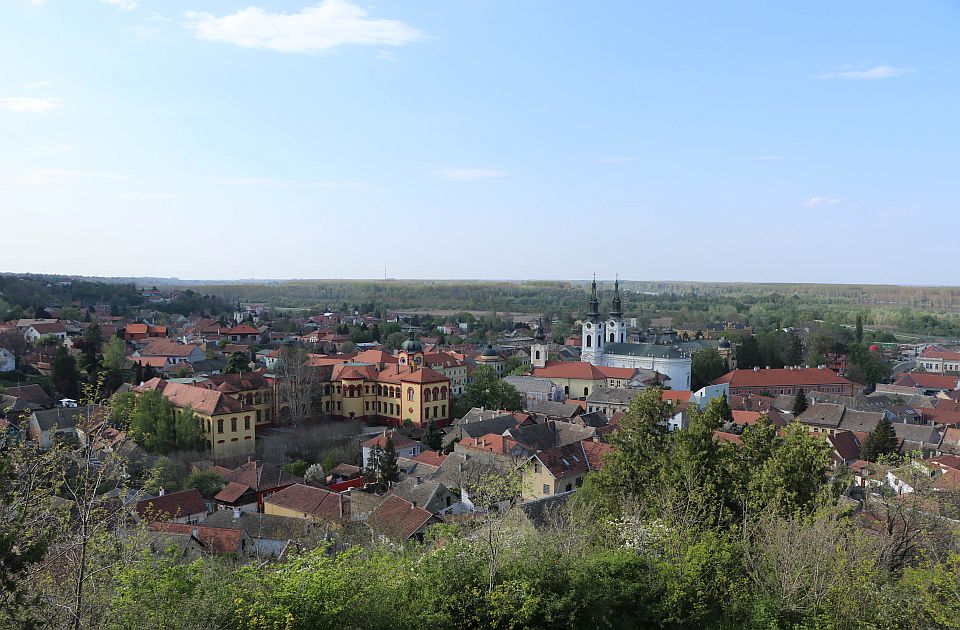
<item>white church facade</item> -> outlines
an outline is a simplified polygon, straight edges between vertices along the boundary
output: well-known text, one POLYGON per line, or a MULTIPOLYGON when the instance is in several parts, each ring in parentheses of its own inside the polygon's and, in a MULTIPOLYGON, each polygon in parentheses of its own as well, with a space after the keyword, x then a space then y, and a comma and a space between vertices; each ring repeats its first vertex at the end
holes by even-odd
POLYGON ((627 343, 627 325, 623 317, 618 279, 615 283, 614 296, 609 318, 605 319, 600 315, 596 283, 594 278, 591 291, 590 309, 582 328, 581 360, 599 366, 649 369, 668 376, 670 388, 677 390, 690 390, 692 360, 690 354, 678 346, 647 343, 627 343))

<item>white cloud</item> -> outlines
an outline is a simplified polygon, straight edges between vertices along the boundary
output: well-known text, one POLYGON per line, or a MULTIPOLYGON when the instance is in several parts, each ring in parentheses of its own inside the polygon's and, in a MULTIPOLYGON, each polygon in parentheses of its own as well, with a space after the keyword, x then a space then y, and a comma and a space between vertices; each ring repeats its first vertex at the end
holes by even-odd
POLYGON ((828 205, 837 205, 841 203, 841 200, 835 198, 831 198, 820 196, 816 196, 809 199, 802 204, 806 207, 814 207, 828 205))
POLYGON ((913 71, 911 69, 886 65, 880 65, 871 68, 859 70, 848 67, 818 75, 814 78, 823 79, 850 79, 854 80, 881 79, 900 77, 913 71))
POLYGON ((8 111, 23 112, 39 112, 48 111, 60 107, 62 103, 62 99, 54 97, 8 97, 0 99, 0 106, 8 111))
POLYGON ((132 11, 138 7, 139 1, 137 0, 101 0, 102 3, 117 7, 119 9, 125 11, 132 11))
POLYGON ((42 80, 38 81, 30 82, 20 84, 19 87, 25 89, 36 89, 45 87, 49 87, 52 83, 46 80, 42 80))
POLYGON ((368 18, 367 11, 347 0, 325 0, 318 5, 306 7, 297 13, 271 13, 253 5, 234 13, 219 17, 207 13, 191 11, 186 13, 187 25, 199 39, 234 44, 242 47, 265 49, 288 53, 306 53, 323 51, 347 44, 364 44, 382 46, 400 46, 420 40, 424 36, 419 30, 401 21, 368 18))
POLYGON ((459 168, 449 167, 436 170, 436 174, 446 179, 454 181, 482 181, 498 179, 507 176, 507 172, 502 170, 489 168, 459 168))

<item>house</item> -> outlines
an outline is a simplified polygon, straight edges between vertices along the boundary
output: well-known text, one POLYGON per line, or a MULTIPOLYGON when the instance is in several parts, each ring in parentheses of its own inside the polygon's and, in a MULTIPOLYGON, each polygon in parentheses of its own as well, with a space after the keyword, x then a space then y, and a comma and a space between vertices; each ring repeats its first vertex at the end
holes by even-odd
POLYGON ((204 523, 205 526, 242 531, 249 540, 249 552, 262 557, 281 557, 292 543, 299 547, 308 546, 322 538, 324 534, 309 522, 303 519, 264 513, 243 512, 238 510, 220 510, 210 515, 204 523))
POLYGON ((17 367, 15 355, 4 347, 0 347, 0 372, 8 372, 15 371, 17 367))
POLYGON ((529 376, 506 376, 503 380, 518 390, 525 398, 525 408, 536 402, 546 401, 561 402, 563 397, 560 390, 550 379, 541 377, 529 376))
POLYGON ((512 438, 521 447, 530 452, 535 452, 593 439, 596 434, 596 428, 583 426, 566 422, 547 421, 547 422, 518 426, 504 432, 504 436, 512 438))
POLYGON ((250 547, 250 541, 244 530, 220 527, 211 527, 198 524, 177 523, 161 521, 150 524, 150 529, 158 534, 158 540, 154 548, 158 551, 164 549, 172 543, 183 547, 191 557, 202 555, 242 554, 250 547))
POLYGON ((935 395, 941 392, 949 392, 958 389, 958 383, 960 379, 956 374, 940 374, 920 372, 905 372, 898 375, 894 382, 894 386, 914 388, 927 395, 935 395))
POLYGON ((232 327, 222 329, 218 332, 233 343, 252 344, 258 343, 262 332, 247 324, 240 324, 232 327))
POLYGON ((28 384, 19 386, 8 386, 4 388, 3 394, 9 398, 15 399, 21 403, 26 407, 32 409, 45 409, 53 407, 56 403, 39 384, 28 384))
POLYGON ((950 373, 955 374, 960 373, 960 352, 944 350, 938 347, 927 347, 917 358, 917 367, 929 373, 942 374, 950 373))
POLYGON ((586 400, 588 412, 600 411, 608 418, 619 412, 626 412, 629 408, 630 402, 642 391, 638 389, 597 389, 586 400))
POLYGON ((582 484, 584 478, 589 472, 599 470, 602 466, 602 458, 612 450, 611 446, 605 443, 580 441, 575 443, 543 450, 530 457, 522 466, 522 480, 521 499, 530 500, 574 490, 582 484))
POLYGON ((274 388, 260 371, 212 375, 195 383, 196 386, 216 390, 240 402, 245 406, 253 410, 255 428, 260 431, 273 423, 274 395, 274 388))
POLYGON ((728 384, 730 396, 741 396, 749 394, 757 394, 769 396, 786 395, 795 395, 798 389, 803 388, 807 393, 816 392, 834 393, 849 396, 853 395, 854 383, 826 368, 798 368, 764 369, 755 368, 751 370, 733 370, 713 381, 715 385, 728 384))
POLYGON ((881 412, 867 412, 850 409, 843 405, 831 403, 815 403, 807 408, 796 420, 805 425, 812 433, 824 433, 830 435, 842 431, 869 432, 884 418, 885 414, 881 412))
POLYGON ((200 523, 206 519, 208 512, 207 506, 198 490, 194 489, 169 493, 160 492, 159 496, 144 499, 136 503, 134 507, 135 514, 139 520, 150 522, 164 521, 193 524, 200 523))
POLYGON ((339 525, 346 521, 350 520, 350 499, 344 495, 324 489, 297 483, 288 486, 277 492, 271 494, 263 500, 264 514, 294 518, 310 521, 317 524, 339 525))
POLYGON ((200 423, 207 449, 211 451, 214 459, 248 455, 252 455, 255 450, 255 409, 221 391, 184 383, 180 383, 154 378, 133 389, 138 395, 148 391, 158 391, 173 404, 177 416, 190 411, 195 415, 200 423))
POLYGON ((416 507, 421 508, 433 514, 441 514, 458 502, 456 496, 441 482, 427 479, 419 475, 412 475, 392 486, 388 494, 399 497, 416 507))
POLYGON ((263 503, 265 498, 289 486, 302 481, 299 477, 294 476, 273 465, 254 460, 246 463, 233 470, 214 465, 210 470, 219 476, 225 485, 214 498, 221 506, 231 509, 236 508, 246 511, 263 511, 263 503))
POLYGON ((173 340, 162 338, 147 339, 146 347, 133 353, 132 361, 140 357, 159 357, 166 358, 170 364, 174 364, 187 362, 194 363, 205 360, 206 356, 199 346, 191 344, 183 344, 173 340))
POLYGON ((82 407, 58 407, 47 410, 37 410, 32 413, 28 422, 28 435, 43 449, 51 448, 57 439, 74 439, 78 438, 77 426, 82 423, 90 424, 103 420, 104 409, 95 405, 87 405, 82 407))
POLYGON ((388 438, 392 438, 394 448, 398 456, 412 459, 423 451, 423 445, 419 442, 412 439, 400 433, 390 430, 385 430, 375 437, 368 440, 362 444, 362 467, 365 469, 369 466, 371 454, 375 448, 385 449, 388 438))
POLYGON ((599 366, 584 362, 569 362, 547 361, 543 367, 537 367, 532 370, 532 376, 546 378, 555 384, 563 393, 563 397, 589 397, 591 393, 598 389, 609 388, 622 388, 641 385, 639 378, 642 373, 635 368, 630 368, 599 366))
POLYGON ((396 495, 390 495, 372 510, 366 522, 374 530, 390 541, 400 543, 413 539, 422 540, 425 531, 432 525, 443 522, 440 518, 428 511, 396 495))
POLYGON ((130 323, 125 326, 124 331, 124 339, 127 341, 141 341, 147 339, 148 337, 163 338, 167 336, 167 326, 155 325, 144 323, 130 323))
POLYGON ((67 336, 67 330, 63 322, 56 320, 52 321, 44 321, 33 323, 26 327, 23 331, 24 338, 31 343, 35 342, 42 337, 52 336, 62 342, 66 340, 67 336))
POLYGON ((477 437, 490 433, 502 434, 506 430, 517 426, 518 420, 514 415, 506 411, 488 410, 480 408, 472 408, 469 412, 445 429, 445 434, 442 442, 445 447, 466 437, 477 437))

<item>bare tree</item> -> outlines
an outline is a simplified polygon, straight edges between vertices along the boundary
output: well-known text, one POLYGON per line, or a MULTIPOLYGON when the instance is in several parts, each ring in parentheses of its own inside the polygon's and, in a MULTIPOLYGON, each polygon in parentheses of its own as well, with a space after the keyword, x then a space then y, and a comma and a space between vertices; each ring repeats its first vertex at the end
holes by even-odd
POLYGON ((300 346, 289 346, 282 350, 275 371, 277 382, 277 400, 280 421, 295 426, 300 426, 308 416, 313 413, 313 402, 319 385, 317 368, 309 365, 309 354, 300 346))

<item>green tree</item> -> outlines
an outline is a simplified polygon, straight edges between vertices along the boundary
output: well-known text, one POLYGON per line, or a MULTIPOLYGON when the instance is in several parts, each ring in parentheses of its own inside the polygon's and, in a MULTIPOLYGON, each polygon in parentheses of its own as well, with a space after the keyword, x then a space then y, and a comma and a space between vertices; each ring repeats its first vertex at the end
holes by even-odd
POLYGON ((799 335, 795 333, 790 335, 790 342, 788 352, 787 350, 786 364, 790 366, 798 366, 803 365, 803 345, 799 335))
POLYGON ((160 456, 155 462, 153 466, 149 470, 147 479, 144 485, 144 489, 152 493, 159 493, 161 489, 165 492, 175 491, 179 489, 180 476, 172 460, 165 456, 160 456))
POLYGON ((57 351, 53 361, 52 370, 52 377, 57 391, 63 396, 67 398, 77 399, 79 396, 79 373, 77 369, 76 361, 68 351, 65 346, 60 346, 57 351))
POLYGON ((126 392, 115 394, 111 400, 110 411, 111 409, 111 421, 115 427, 121 430, 126 430, 130 427, 132 418, 137 407, 137 395, 132 392, 126 392))
POLYGON ((793 422, 783 430, 783 436, 762 468, 756 472, 758 494, 768 506, 783 514, 807 513, 811 511, 826 480, 826 473, 830 465, 830 450, 827 441, 810 433, 807 427, 797 422, 793 422))
POLYGON ((204 470, 194 470, 185 479, 183 485, 183 489, 191 489, 196 488, 204 498, 211 499, 221 490, 224 484, 221 478, 215 472, 204 470))
POLYGON ((427 424, 421 442, 426 446, 438 452, 442 446, 443 433, 432 419, 427 424))
POLYGON ((858 343, 862 343, 864 334, 863 327, 863 319, 861 315, 857 313, 855 323, 855 338, 858 343))
POLYGON ((118 337, 113 336, 109 339, 102 349, 103 357, 103 366, 110 370, 122 370, 126 367, 127 359, 127 350, 126 343, 118 337))
POLYGON ((798 417, 808 408, 808 404, 804 388, 800 387, 796 393, 792 409, 793 417, 798 417))
POLYGON ((503 373, 507 375, 522 375, 526 373, 528 368, 523 362, 519 356, 515 355, 512 355, 504 362, 503 373))
POLYGON ((691 372, 691 388, 695 391, 709 384, 719 377, 726 373, 727 369, 726 363, 723 358, 716 349, 709 348, 696 353, 692 359, 691 372))
POLYGON ((223 373, 241 373, 249 370, 249 356, 244 352, 233 352, 228 359, 228 365, 224 368, 223 373))
POLYGON ((756 337, 750 336, 744 339, 737 351, 737 366, 741 369, 752 369, 755 367, 762 367, 762 360, 760 352, 760 348, 756 337))
POLYGON ((201 451, 205 449, 205 440, 201 424, 201 419, 193 412, 192 408, 188 407, 186 409, 180 410, 175 414, 175 432, 176 448, 180 450, 201 451))
POLYGON ((399 481, 400 475, 398 464, 398 457, 391 434, 387 439, 379 463, 377 474, 377 483, 380 491, 385 492, 389 489, 391 484, 399 481))
POLYGON ((869 433, 861 445, 860 455, 862 459, 873 462, 883 455, 890 455, 898 452, 898 441, 895 430, 891 422, 884 416, 869 433))
POLYGON ((142 393, 138 398, 137 403, 131 419, 131 429, 135 441, 149 452, 164 454, 169 452, 176 446, 176 433, 173 408, 172 404, 159 391, 152 390, 142 393))
POLYGON ((522 411, 524 400, 522 394, 513 386, 498 378, 493 368, 487 365, 481 365, 474 371, 473 382, 466 386, 463 393, 454 401, 454 415, 461 417, 473 407, 482 407, 490 409, 501 409, 511 411, 522 411))

